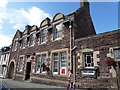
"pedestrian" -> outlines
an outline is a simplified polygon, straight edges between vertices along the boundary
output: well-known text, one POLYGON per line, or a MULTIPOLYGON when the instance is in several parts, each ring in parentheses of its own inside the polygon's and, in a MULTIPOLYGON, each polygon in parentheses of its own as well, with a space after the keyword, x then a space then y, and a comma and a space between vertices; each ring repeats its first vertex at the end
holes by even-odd
POLYGON ((73 84, 74 80, 73 71, 71 69, 70 71, 67 84, 67 90, 69 90, 69 88, 75 88, 74 83, 73 84))

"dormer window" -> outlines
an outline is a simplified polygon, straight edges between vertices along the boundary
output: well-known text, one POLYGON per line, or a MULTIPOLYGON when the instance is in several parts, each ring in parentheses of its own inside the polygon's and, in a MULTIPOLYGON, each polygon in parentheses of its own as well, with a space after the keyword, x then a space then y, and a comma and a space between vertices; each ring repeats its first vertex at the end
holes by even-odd
POLYGON ((33 46, 34 44, 34 34, 31 34, 30 37, 30 46, 33 46))
POLYGON ((13 44, 12 50, 15 51, 17 50, 17 41, 15 40, 13 44))
POLYGON ((46 42, 46 31, 48 30, 45 29, 41 31, 41 35, 40 42, 41 44, 46 42))
POLYGON ((26 40, 25 36, 22 40, 22 48, 25 48, 26 44, 26 40))
POLYGON ((54 40, 60 39, 62 35, 62 24, 60 23, 61 24, 57 24, 55 27, 54 36, 54 40))

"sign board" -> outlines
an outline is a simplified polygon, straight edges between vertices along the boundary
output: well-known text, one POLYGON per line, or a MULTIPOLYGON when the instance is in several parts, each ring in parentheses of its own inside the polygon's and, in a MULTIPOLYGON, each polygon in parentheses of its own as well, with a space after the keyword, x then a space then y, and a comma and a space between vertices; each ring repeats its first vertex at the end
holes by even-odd
POLYGON ((88 77, 97 78, 97 69, 88 69, 84 68, 86 69, 81 69, 80 74, 81 72, 81 77, 88 77))
POLYGON ((60 70, 60 74, 66 75, 66 68, 61 68, 60 70))
POLYGON ((30 62, 35 62, 35 56, 31 56, 30 58, 30 62))

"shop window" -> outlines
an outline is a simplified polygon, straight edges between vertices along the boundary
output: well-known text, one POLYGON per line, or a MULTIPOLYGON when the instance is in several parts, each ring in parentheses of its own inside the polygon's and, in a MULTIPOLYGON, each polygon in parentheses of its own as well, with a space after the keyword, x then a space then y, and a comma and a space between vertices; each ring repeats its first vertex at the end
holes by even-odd
POLYGON ((40 73, 40 55, 38 55, 36 59, 36 73, 40 73))
POLYGON ((114 52, 115 59, 118 60, 119 59, 120 61, 120 49, 115 49, 114 52))
POLYGON ((93 53, 84 53, 84 64, 85 68, 90 68, 94 67, 94 66, 93 53))
POLYGON ((54 40, 59 39, 61 38, 62 34, 62 24, 59 24, 55 26, 54 36, 54 40))
POLYGON ((18 71, 23 71, 24 59, 25 58, 21 57, 20 56, 19 63, 18 71))
POLYGON ((41 33, 40 43, 45 43, 46 41, 46 31, 48 30, 44 29, 46 30, 42 30, 41 33))

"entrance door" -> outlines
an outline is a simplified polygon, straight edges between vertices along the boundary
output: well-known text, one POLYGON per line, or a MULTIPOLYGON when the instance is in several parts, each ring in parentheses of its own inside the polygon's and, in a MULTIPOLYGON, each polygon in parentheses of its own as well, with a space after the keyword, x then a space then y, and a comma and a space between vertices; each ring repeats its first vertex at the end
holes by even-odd
POLYGON ((27 62, 26 69, 25 80, 31 79, 30 78, 31 68, 31 62, 27 62))
POLYGON ((13 77, 14 79, 13 75, 14 77, 14 62, 11 62, 9 69, 8 77, 12 79, 13 77))

